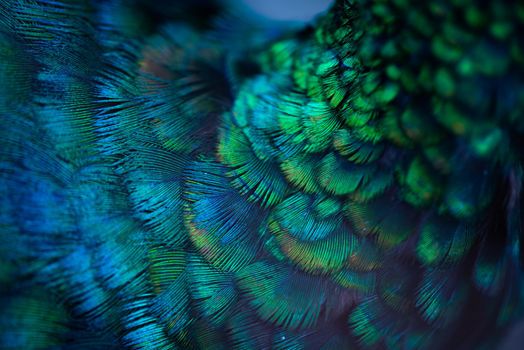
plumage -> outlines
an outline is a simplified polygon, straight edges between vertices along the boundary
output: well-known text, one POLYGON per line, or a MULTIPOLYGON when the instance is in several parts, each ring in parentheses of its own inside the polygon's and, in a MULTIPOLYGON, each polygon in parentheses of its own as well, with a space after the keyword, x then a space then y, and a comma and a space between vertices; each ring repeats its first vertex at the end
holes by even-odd
POLYGON ((0 349, 79 349, 489 349, 501 344, 506 333, 524 317, 523 253, 524 75, 524 7, 520 2, 435 0, 425 2, 362 0, 339 0, 309 23, 296 26, 243 18, 224 1, 202 0, 189 4, 135 0, 9 0, 0 2, 0 188, 0 349))

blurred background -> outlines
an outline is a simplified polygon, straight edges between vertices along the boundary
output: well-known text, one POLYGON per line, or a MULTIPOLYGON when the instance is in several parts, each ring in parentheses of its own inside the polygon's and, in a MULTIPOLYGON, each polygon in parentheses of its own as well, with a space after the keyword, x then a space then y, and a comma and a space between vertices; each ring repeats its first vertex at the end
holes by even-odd
MULTIPOLYGON (((229 16, 239 18, 248 23, 264 27, 276 27, 281 28, 300 27, 328 9, 335 0, 194 0, 190 1, 184 0, 161 0, 157 1, 141 0, 125 0, 118 2, 118 8, 107 9, 114 14, 118 14, 121 20, 129 30, 131 35, 135 32, 146 33, 154 33, 161 26, 168 21, 186 22, 198 27, 205 28, 212 26, 216 19, 229 16)), ((105 0, 94 0, 101 3, 105 0)))
POLYGON ((319 14, 327 10, 328 8, 334 0, 240 0, 225 0, 229 2, 231 7, 235 6, 240 10, 249 15, 263 20, 286 21, 290 22, 301 23, 309 21, 319 14))

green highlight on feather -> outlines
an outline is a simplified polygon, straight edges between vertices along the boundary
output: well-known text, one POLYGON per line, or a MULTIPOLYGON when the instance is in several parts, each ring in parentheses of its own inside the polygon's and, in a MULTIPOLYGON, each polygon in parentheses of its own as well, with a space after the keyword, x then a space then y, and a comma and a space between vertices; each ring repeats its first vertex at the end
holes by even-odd
POLYGON ((350 91, 349 87, 351 86, 357 75, 356 70, 348 67, 349 69, 339 70, 341 65, 339 59, 333 56, 328 59, 324 56, 327 54, 331 55, 333 54, 326 50, 320 58, 321 63, 317 69, 316 75, 319 77, 321 84, 322 92, 325 98, 333 108, 338 108, 346 103, 350 97, 350 91))
POLYGON ((228 175, 231 179, 233 186, 242 194, 248 195, 249 200, 256 202, 260 202, 261 206, 271 206, 279 202, 284 196, 287 189, 287 185, 285 180, 276 164, 269 161, 260 160, 253 152, 249 142, 239 128, 230 125, 227 129, 222 129, 219 135, 218 156, 222 163, 229 167, 228 175))
POLYGON ((351 254, 355 254, 358 247, 358 241, 349 228, 343 224, 343 219, 340 213, 341 205, 336 199, 322 196, 313 196, 297 193, 287 198, 275 208, 269 218, 268 226, 269 232, 273 235, 281 253, 300 268, 311 273, 328 273, 341 269, 351 254))
POLYGON ((339 122, 329 107, 325 103, 310 101, 303 107, 302 122, 305 137, 306 137, 308 145, 305 149, 306 152, 316 152, 324 150, 331 141, 333 134, 340 126, 339 122))
POLYGON ((480 157, 487 157, 493 155, 493 153, 497 151, 502 153, 505 149, 504 140, 508 139, 506 134, 499 128, 495 126, 491 125, 487 125, 481 127, 475 128, 471 136, 471 141, 472 148, 476 154, 480 157))
POLYGON ((305 241, 316 241, 325 238, 339 228, 343 222, 339 212, 341 205, 336 199, 319 195, 308 195, 297 193, 287 198, 273 209, 273 220, 280 228, 285 230, 298 239, 305 241))
POLYGON ((379 299, 373 298, 369 298, 359 304, 351 313, 348 320, 349 326, 352 332, 357 338, 362 347, 373 348, 402 349, 407 349, 414 350, 428 347, 432 339, 424 329, 414 323, 410 323, 408 318, 401 314, 395 313, 380 303, 379 299))
POLYGON ((472 228, 465 224, 456 221, 449 217, 441 216, 434 214, 427 219, 423 224, 418 242, 416 248, 417 258, 425 265, 438 266, 443 264, 447 265, 456 263, 465 258, 476 237, 475 233, 472 228))
POLYGON ((347 269, 345 269, 333 275, 333 280, 337 283, 343 287, 361 294, 364 295, 369 295, 375 291, 376 285, 376 272, 358 272, 347 269))
POLYGON ((250 303, 260 317, 269 322, 282 327, 293 329, 313 327, 319 320, 322 306, 326 301, 326 295, 318 280, 293 272, 290 268, 274 263, 259 261, 240 270, 237 275, 238 285, 241 291, 247 295, 250 303))
POLYGON ((296 51, 299 47, 299 42, 292 39, 285 40, 279 41, 272 45, 268 51, 263 53, 258 59, 260 60, 265 72, 283 71, 287 72, 291 70, 294 62, 293 57, 296 51))
POLYGON ((401 179, 405 186, 403 195, 405 200, 409 203, 415 206, 426 206, 438 199, 443 190, 443 187, 439 178, 434 175, 434 173, 422 159, 417 157, 413 159, 405 173, 401 179))
POLYGON ((150 277, 157 294, 161 293, 163 291, 171 284, 179 278, 186 266, 186 253, 182 250, 169 249, 163 246, 153 246, 149 251, 148 257, 149 263, 150 277))
MULTIPOLYGON (((323 101, 325 97, 322 90, 322 84, 319 76, 315 74, 316 69, 319 64, 319 58, 322 54, 324 50, 316 46, 310 45, 302 48, 297 55, 298 57, 295 62, 293 72, 293 78, 295 83, 302 91, 306 91, 308 97, 315 101, 323 101)), ((324 64, 323 69, 328 68, 324 64)))
POLYGON ((393 185, 394 181, 393 171, 385 169, 380 169, 374 173, 374 174, 367 183, 363 184, 355 191, 348 196, 352 201, 360 203, 365 203, 381 195, 389 188, 393 185))
POLYGON ((190 255, 187 269, 188 273, 189 287, 192 298, 196 305, 196 307, 210 322, 214 326, 219 326, 223 324, 230 315, 237 300, 237 293, 232 273, 223 272, 206 263, 201 257, 194 255, 190 255))
POLYGON ((191 222, 193 218, 191 214, 186 214, 186 225, 188 229, 190 239, 193 244, 202 254, 205 258, 218 268, 222 269, 235 271, 250 263, 254 259, 255 255, 254 249, 244 244, 233 244, 225 245, 221 244, 220 239, 205 230, 199 229, 191 222))
POLYGON ((376 167, 369 165, 356 165, 338 156, 334 153, 329 153, 319 162, 317 177, 320 184, 328 193, 336 195, 345 195, 355 191, 359 186, 368 182, 376 167))
POLYGON ((401 123, 400 119, 396 111, 391 110, 386 112, 383 118, 379 122, 385 138, 386 138, 395 145, 406 149, 413 148, 414 144, 413 140, 406 134, 406 131, 401 123))
POLYGON ((374 321, 381 315, 376 315, 376 307, 372 301, 362 303, 353 310, 349 318, 349 325, 352 331, 358 338, 363 345, 368 347, 376 345, 382 340, 387 330, 381 327, 374 321))
POLYGON ((269 227, 275 236, 282 252, 287 256, 290 261, 306 271, 312 273, 336 271, 342 267, 351 251, 355 249, 356 239, 350 232, 339 229, 335 232, 331 233, 329 237, 312 242, 303 242, 281 230, 277 223, 272 222, 269 227))
POLYGON ((298 155, 283 160, 280 165, 282 171, 287 180, 294 186, 307 193, 320 193, 321 191, 316 178, 316 167, 318 162, 317 157, 310 155, 302 154, 296 154, 298 155))
POLYGON ((346 129, 340 129, 335 134, 333 143, 336 150, 343 156, 347 157, 348 160, 356 164, 370 163, 378 159, 382 154, 384 149, 383 145, 364 142, 354 137, 350 131, 346 129))
POLYGON ((326 103, 318 101, 310 101, 304 95, 296 93, 283 92, 275 106, 278 111, 277 120, 279 128, 278 134, 275 138, 275 142, 282 150, 285 153, 295 154, 299 152, 314 153, 325 151, 330 145, 334 131, 340 127, 340 123, 333 111, 326 103))
POLYGON ((388 249, 396 246, 403 242, 413 233, 417 226, 418 217, 418 213, 407 204, 391 199, 385 195, 364 203, 348 201, 345 208, 345 212, 358 235, 366 236, 370 235, 375 236, 379 246, 388 249))

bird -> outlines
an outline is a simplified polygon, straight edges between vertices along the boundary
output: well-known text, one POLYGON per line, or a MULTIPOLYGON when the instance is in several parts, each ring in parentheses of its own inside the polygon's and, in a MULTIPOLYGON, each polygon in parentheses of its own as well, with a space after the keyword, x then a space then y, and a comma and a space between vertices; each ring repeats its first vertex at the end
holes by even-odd
POLYGON ((387 1, 371 0, 336 0, 327 11, 296 27, 263 26, 221 10, 217 2, 158 2, 111 0, 6 0, 0 2, 0 209, 0 348, 14 349, 495 349, 523 318, 523 268, 524 43, 524 6, 520 1, 470 0, 387 1))

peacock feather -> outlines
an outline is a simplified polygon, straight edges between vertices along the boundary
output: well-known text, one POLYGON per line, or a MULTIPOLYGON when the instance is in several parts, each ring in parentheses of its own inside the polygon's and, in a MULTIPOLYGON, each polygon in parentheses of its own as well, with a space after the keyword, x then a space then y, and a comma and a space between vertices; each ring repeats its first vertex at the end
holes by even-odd
POLYGON ((524 315, 523 263, 524 65, 524 5, 518 1, 447 0, 414 1, 338 0, 327 11, 301 27, 250 22, 219 1, 149 3, 141 0, 0 0, 0 233, 0 348, 19 349, 494 349, 524 315))

